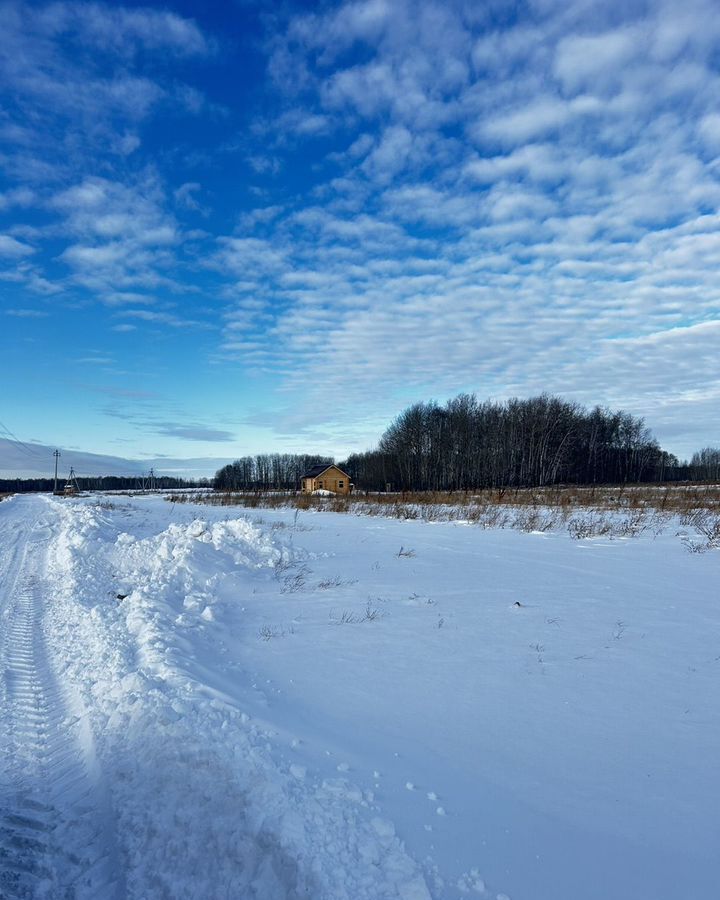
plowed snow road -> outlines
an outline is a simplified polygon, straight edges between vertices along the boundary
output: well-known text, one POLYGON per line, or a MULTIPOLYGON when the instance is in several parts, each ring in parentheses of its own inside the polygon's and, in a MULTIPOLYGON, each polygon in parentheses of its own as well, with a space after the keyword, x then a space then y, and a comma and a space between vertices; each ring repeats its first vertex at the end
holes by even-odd
POLYGON ((0 896, 11 898, 90 898, 118 896, 112 829, 88 731, 82 727, 82 711, 77 708, 77 699, 67 695, 57 680, 48 659, 43 628, 43 611, 50 594, 44 581, 48 540, 57 514, 49 503, 17 499, 0 520, 0 686, 2 703, 0 714, 0 896))

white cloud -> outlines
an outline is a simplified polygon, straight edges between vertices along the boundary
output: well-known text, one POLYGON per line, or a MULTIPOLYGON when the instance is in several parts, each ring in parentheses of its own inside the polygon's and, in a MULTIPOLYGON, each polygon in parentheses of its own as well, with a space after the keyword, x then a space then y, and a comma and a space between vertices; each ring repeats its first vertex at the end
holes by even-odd
POLYGON ((520 23, 517 27, 505 30, 496 30, 487 32, 474 40, 471 52, 472 65, 476 72, 493 77, 505 77, 514 69, 536 56, 546 40, 546 34, 539 28, 520 23))
POLYGON ((523 176, 533 181, 544 183, 556 182, 565 176, 571 161, 562 157, 552 144, 527 144, 504 156, 480 157, 476 155, 465 165, 464 171, 473 180, 481 184, 492 184, 501 179, 523 176))
POLYGON ((221 239, 222 246, 216 257, 216 264, 223 270, 241 275, 259 275, 281 271, 285 263, 285 255, 284 251, 275 247, 271 242, 256 238, 240 238, 230 237, 221 239))
MULTIPOLYGON (((173 217, 164 210, 166 199, 157 181, 148 175, 135 184, 114 182, 100 178, 89 178, 55 195, 50 202, 50 207, 63 215, 65 232, 77 241, 65 247, 59 258, 71 268, 75 282, 96 292, 102 300, 110 305, 127 302, 137 302, 138 289, 154 289, 161 285, 174 289, 176 285, 166 271, 175 268, 174 250, 180 239, 177 225, 173 217)), ((152 302, 144 296, 141 302, 152 302)))
POLYGON ((107 52, 126 56, 142 50, 167 50, 183 55, 200 55, 209 52, 211 46, 193 21, 167 11, 148 8, 132 8, 94 3, 68 2, 55 2, 34 11, 33 26, 39 33, 51 36, 68 35, 79 42, 107 52))
POLYGON ((252 155, 247 157, 247 161, 253 170, 260 175, 265 173, 276 174, 281 170, 281 163, 279 158, 273 156, 263 155, 252 155))
POLYGON ((176 315, 172 313, 159 311, 152 311, 144 309, 129 309, 118 311, 117 316, 132 318, 148 323, 160 325, 166 325, 172 328, 187 328, 204 329, 208 327, 207 323, 202 322, 196 319, 176 315))
POLYGON ((695 56, 705 59, 716 51, 718 38, 720 38, 720 25, 717 18, 717 8, 712 0, 689 0, 681 5, 666 0, 658 5, 655 17, 651 21, 651 32, 652 36, 651 51, 652 57, 667 65, 671 65, 683 54, 695 56))
POLYGON ((87 178, 81 183, 55 196, 52 201, 52 206, 66 215, 69 228, 76 234, 97 239, 115 239, 131 240, 141 245, 162 245, 174 243, 177 239, 176 227, 172 219, 161 209, 164 199, 157 183, 150 179, 146 179, 136 186, 114 182, 99 178, 87 178))
POLYGON ((583 87, 594 90, 616 79, 627 64, 637 58, 646 55, 647 33, 635 25, 593 35, 573 35, 560 41, 557 48, 554 66, 555 73, 565 87, 575 90, 583 87))
POLYGON ((389 126, 382 135, 377 145, 368 155, 362 164, 361 169, 371 178, 381 184, 388 184, 405 166, 412 149, 413 137, 409 130, 402 125, 389 126))
POLYGON ((253 209, 241 215, 238 223, 240 231, 246 231, 251 230, 258 226, 267 225, 280 216, 283 211, 283 207, 279 205, 272 205, 274 206, 261 207, 253 209))
POLYGON ((23 242, 19 241, 8 235, 0 234, 0 257, 19 258, 33 254, 35 252, 34 248, 23 242))
POLYGON ((720 154, 720 113, 712 112, 704 116, 698 124, 698 132, 702 141, 711 152, 716 154, 720 154))
POLYGON ((90 246, 74 245, 66 249, 62 254, 62 258, 79 269, 103 270, 114 264, 124 262, 128 256, 128 247, 121 243, 115 243, 98 246, 90 246))
POLYGON ((6 309, 5 314, 13 317, 30 319, 43 318, 47 317, 49 314, 45 311, 35 309, 23 308, 18 309, 6 309))
POLYGON ((196 182, 185 182, 173 192, 174 199, 178 205, 187 209, 198 212, 202 212, 203 208, 197 199, 196 195, 201 189, 201 185, 196 182))
POLYGON ((413 184, 386 191, 383 197, 385 207, 392 216, 406 222, 422 222, 434 227, 448 225, 461 226, 477 222, 482 201, 478 196, 459 195, 453 192, 444 192, 427 184, 413 184))
MULTIPOLYGON (((63 170, 69 161, 84 157, 86 161, 98 152, 126 157, 141 146, 137 128, 162 102, 168 105, 186 104, 188 91, 203 103, 198 91, 175 80, 164 80, 164 68, 136 66, 138 54, 145 61, 155 56, 165 63, 172 56, 182 57, 208 53, 214 48, 192 21, 167 11, 96 3, 60 2, 37 4, 11 2, 3 4, 4 53, 0 55, 0 78, 14 100, 5 107, 5 122, 1 124, 5 135, 63 170), (152 78, 139 69, 153 70, 152 78)), ((17 168, 27 182, 29 178, 26 159, 17 168)))
POLYGON ((30 188, 22 186, 14 188, 0 194, 0 211, 4 211, 16 207, 28 207, 34 204, 36 200, 36 195, 30 188))
POLYGON ((497 114, 488 120, 481 123, 475 128, 475 135, 512 143, 520 143, 544 136, 550 132, 556 131, 578 117, 600 112, 602 106, 598 100, 590 96, 579 96, 569 101, 553 96, 546 95, 535 98, 530 102, 511 112, 497 114))
POLYGON ((294 109, 285 113, 273 122, 272 128, 277 128, 287 133, 291 133, 296 136, 305 137, 320 135, 328 131, 330 126, 330 121, 326 115, 315 113, 308 113, 294 109))

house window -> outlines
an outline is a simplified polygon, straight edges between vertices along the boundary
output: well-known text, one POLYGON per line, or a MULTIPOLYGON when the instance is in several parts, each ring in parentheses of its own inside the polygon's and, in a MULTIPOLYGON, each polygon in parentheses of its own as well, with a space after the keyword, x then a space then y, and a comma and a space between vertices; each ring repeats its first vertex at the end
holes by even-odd
POLYGON ((321 481, 318 482, 318 487, 319 489, 323 489, 323 482, 321 481))
POLYGON ((340 480, 342 481, 338 481, 338 488, 341 489, 344 487, 344 481, 340 480))

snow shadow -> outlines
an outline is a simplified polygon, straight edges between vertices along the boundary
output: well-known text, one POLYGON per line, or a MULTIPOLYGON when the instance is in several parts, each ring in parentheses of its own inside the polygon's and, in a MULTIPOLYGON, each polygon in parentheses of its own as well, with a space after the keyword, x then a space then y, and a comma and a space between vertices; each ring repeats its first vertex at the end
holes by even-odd
POLYGON ((311 869, 312 858, 300 855, 297 848, 303 846, 303 827, 288 811, 287 800, 279 786, 269 781, 262 761, 240 734, 230 743, 226 727, 217 735, 206 723, 196 738, 166 719, 166 723, 133 722, 123 740, 103 762, 112 795, 128 897, 223 900, 239 897, 278 900, 324 896, 311 869))

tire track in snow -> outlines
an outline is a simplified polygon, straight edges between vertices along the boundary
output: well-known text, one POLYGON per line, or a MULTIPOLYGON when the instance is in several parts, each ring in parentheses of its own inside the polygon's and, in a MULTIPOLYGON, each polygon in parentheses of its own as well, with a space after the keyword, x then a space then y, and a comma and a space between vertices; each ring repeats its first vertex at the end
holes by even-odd
POLYGON ((52 533, 28 504, 17 505, 9 519, 0 524, 0 547, 4 548, 0 565, 0 611, 2 615, 2 643, 0 647, 0 679, 2 698, 0 717, 0 896, 20 900, 80 900, 119 897, 120 887, 109 808, 94 758, 91 736, 81 717, 72 715, 69 702, 51 670, 43 632, 46 549, 52 533))

